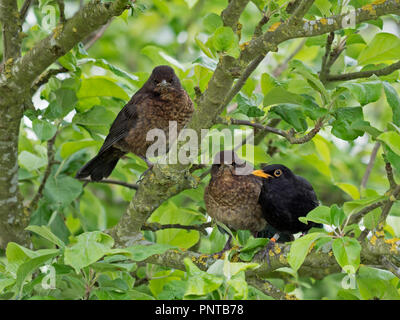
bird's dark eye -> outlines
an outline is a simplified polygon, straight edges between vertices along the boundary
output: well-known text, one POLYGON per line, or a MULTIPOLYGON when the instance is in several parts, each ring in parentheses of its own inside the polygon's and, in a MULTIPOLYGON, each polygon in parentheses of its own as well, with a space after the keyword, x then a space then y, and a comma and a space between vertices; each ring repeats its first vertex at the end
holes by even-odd
POLYGON ((282 170, 280 169, 276 169, 274 172, 274 176, 277 177, 281 176, 282 174, 282 170))

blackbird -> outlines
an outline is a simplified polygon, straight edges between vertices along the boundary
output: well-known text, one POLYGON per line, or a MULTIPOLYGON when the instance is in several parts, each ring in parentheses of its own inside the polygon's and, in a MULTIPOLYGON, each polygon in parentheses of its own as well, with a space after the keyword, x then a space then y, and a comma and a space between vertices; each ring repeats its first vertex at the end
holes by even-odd
POLYGON ((239 174, 238 170, 245 165, 243 160, 240 159, 234 151, 221 151, 215 156, 213 164, 211 168, 211 180, 205 189, 204 198, 208 215, 231 229, 236 230, 249 230, 254 233, 262 230, 266 227, 266 222, 262 215, 261 205, 258 202, 262 184, 260 179, 250 174, 246 175, 239 174))
POLYGON ((110 175, 120 158, 127 153, 131 152, 146 160, 146 151, 153 141, 146 141, 147 132, 152 129, 160 129, 164 131, 168 143, 169 121, 176 121, 178 133, 187 123, 190 119, 194 110, 193 103, 187 93, 182 87, 180 82, 173 69, 168 66, 157 66, 153 70, 151 75, 144 85, 137 91, 126 105, 121 110, 111 126, 109 133, 97 155, 80 169, 76 175, 76 178, 81 179, 90 176, 91 180, 98 181, 110 175))
MULTIPOLYGON (((221 151, 215 156, 213 164, 211 168, 211 179, 205 190, 204 197, 207 213, 218 222, 222 223, 232 230, 249 230, 254 234, 266 228, 266 222, 262 215, 262 210, 258 200, 261 190, 262 183, 261 179, 250 174, 243 175, 246 163, 238 157, 234 151, 221 151)), ((221 253, 229 249, 231 237, 229 233, 229 238, 221 253)), ((218 226, 221 232, 225 231, 218 226)), ((250 169, 247 173, 251 173, 250 169)))
MULTIPOLYGON (((322 225, 313 222, 303 223, 297 218, 307 216, 305 215, 319 205, 317 197, 311 184, 305 178, 295 175, 290 169, 283 165, 279 164, 266 165, 262 170, 255 170, 251 174, 262 178, 262 186, 259 199, 259 202, 262 208, 262 213, 268 224, 275 228, 279 232, 294 234, 300 232, 304 233, 313 227, 321 227, 322 225)), ((273 242, 279 238, 278 234, 271 239, 273 242)))

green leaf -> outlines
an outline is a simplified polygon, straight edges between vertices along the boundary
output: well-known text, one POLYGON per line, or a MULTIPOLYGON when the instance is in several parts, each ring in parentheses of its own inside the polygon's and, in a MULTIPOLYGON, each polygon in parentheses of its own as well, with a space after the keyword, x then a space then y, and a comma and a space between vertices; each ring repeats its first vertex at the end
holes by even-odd
POLYGON ((308 213, 306 217, 302 217, 298 219, 306 224, 308 220, 309 221, 330 225, 332 224, 331 217, 331 210, 329 207, 325 206, 318 206, 308 213))
POLYGON ((359 63, 363 65, 373 63, 377 63, 386 61, 391 60, 397 60, 400 55, 400 39, 396 36, 392 34, 388 33, 381 32, 376 34, 375 36, 367 46, 360 54, 358 58, 359 63))
POLYGON ((23 151, 19 154, 18 159, 19 165, 25 168, 29 171, 33 171, 43 167, 47 165, 47 159, 38 156, 27 151, 23 151))
POLYGON ((81 65, 87 63, 92 63, 97 66, 110 71, 117 76, 124 78, 131 81, 138 81, 139 79, 137 76, 130 74, 119 68, 111 64, 107 61, 104 59, 100 59, 86 58, 78 61, 78 64, 81 65))
POLYGON ((240 259, 244 261, 251 261, 254 256, 260 249, 264 248, 268 241, 266 238, 255 238, 251 237, 246 243, 244 247, 240 249, 240 259))
POLYGON ((356 129, 354 124, 358 121, 363 121, 363 112, 361 107, 345 107, 338 109, 335 113, 335 118, 337 119, 332 122, 332 133, 339 138, 350 141, 355 139, 358 137, 363 135, 364 133, 363 131, 356 129))
POLYGON ((70 176, 62 175, 58 175, 57 177, 53 176, 49 177, 46 183, 44 191, 44 195, 49 201, 58 206, 64 207, 69 204, 74 200, 81 194, 82 190, 82 184, 78 181, 70 176))
POLYGON ((57 127, 51 123, 45 120, 35 119, 32 123, 32 128, 39 140, 44 141, 46 141, 52 138, 56 132, 57 131, 57 127))
POLYGON ((276 80, 272 76, 267 73, 263 73, 261 76, 260 84, 261 86, 261 90, 264 95, 267 95, 271 90, 272 89, 278 85, 276 80))
POLYGON ((212 43, 215 50, 222 52, 227 52, 234 48, 238 48, 239 45, 237 36, 230 27, 218 27, 212 37, 212 43))
POLYGON ((277 104, 286 103, 299 105, 303 103, 304 99, 302 96, 288 91, 281 87, 276 87, 271 89, 270 89, 264 98, 264 106, 267 106, 277 104))
POLYGON ((352 197, 354 200, 360 199, 360 195, 359 191, 357 187, 349 183, 335 183, 336 187, 337 186, 352 197))
POLYGON ((369 205, 370 205, 386 198, 385 197, 379 196, 372 196, 374 197, 370 197, 362 199, 351 201, 345 202, 343 206, 344 213, 345 213, 347 217, 348 215, 353 214, 357 211, 358 211, 369 205))
POLYGON ((304 261, 311 246, 316 240, 320 238, 327 237, 326 233, 310 233, 297 239, 292 243, 288 256, 288 260, 289 264, 294 271, 298 270, 304 261))
POLYGON ((392 151, 398 155, 400 155, 400 136, 397 132, 391 131, 387 131, 378 136, 377 139, 383 141, 392 151))
POLYGON ((343 268, 347 266, 352 266, 355 272, 358 268, 360 263, 360 258, 361 246, 357 240, 353 238, 348 237, 336 238, 332 243, 332 249, 335 257, 339 265, 343 268))
POLYGON ((158 254, 162 254, 168 250, 170 249, 177 248, 173 246, 166 244, 160 244, 156 243, 158 244, 146 245, 136 245, 125 248, 132 254, 131 259, 135 261, 142 261, 153 255, 158 254))
POLYGON ((76 237, 77 242, 71 246, 65 248, 64 255, 64 263, 73 267, 77 273, 83 268, 99 260, 105 255, 109 253, 115 241, 108 235, 99 231, 95 231, 91 232, 84 233, 76 237))
POLYGON ((400 295, 397 288, 398 280, 392 273, 388 271, 366 266, 361 266, 358 273, 357 278, 357 282, 358 288, 362 298, 368 300, 376 299, 385 300, 400 300, 400 295))
POLYGON ((397 125, 398 126, 400 126, 400 98, 396 90, 387 82, 383 82, 383 85, 387 101, 392 110, 393 118, 393 123, 397 125))
POLYGON ((78 141, 64 142, 61 146, 60 154, 63 159, 67 158, 81 149, 93 146, 100 147, 101 143, 102 142, 91 140, 82 140, 78 141))
POLYGON ((47 251, 48 253, 40 255, 27 261, 20 265, 17 272, 16 285, 16 294, 20 295, 25 281, 29 275, 33 272, 39 267, 44 264, 49 260, 56 256, 60 253, 60 249, 55 249, 51 250, 51 249, 47 251))
POLYGON ((186 291, 184 297, 187 298, 192 298, 197 296, 202 297, 213 291, 217 289, 221 286, 223 282, 223 278, 200 270, 189 258, 185 258, 184 262, 188 276, 188 281, 186 291))
POLYGON ((292 104, 283 104, 271 108, 270 112, 272 112, 276 114, 285 121, 294 127, 294 129, 298 132, 302 132, 306 131, 308 127, 306 119, 303 112, 302 111, 302 107, 298 105, 292 104))
POLYGON ((126 101, 129 100, 129 97, 125 91, 119 86, 115 83, 109 79, 105 77, 91 77, 93 78, 82 79, 82 83, 77 95, 79 99, 97 97, 101 96, 108 97, 113 97, 121 99, 126 101))
POLYGON ((214 13, 209 13, 204 17, 203 22, 204 27, 207 33, 211 34, 218 28, 223 26, 223 22, 220 16, 214 13))
POLYGON ((51 232, 50 228, 47 226, 43 226, 31 225, 27 227, 26 230, 31 231, 39 235, 48 240, 56 245, 61 248, 63 248, 65 247, 65 243, 59 238, 51 232))
POLYGON ((62 87, 50 93, 50 103, 45 112, 45 117, 52 119, 60 119, 64 117, 73 110, 78 100, 76 94, 74 90, 69 88, 64 88, 62 87))
POLYGON ((347 88, 360 104, 363 106, 370 103, 375 102, 381 97, 382 84, 381 81, 372 81, 368 82, 358 83, 352 82, 348 82, 340 85, 339 87, 347 88))
POLYGON ((95 106, 88 111, 83 113, 77 113, 72 120, 72 122, 80 125, 89 126, 110 126, 113 121, 115 117, 114 113, 101 106, 95 106))

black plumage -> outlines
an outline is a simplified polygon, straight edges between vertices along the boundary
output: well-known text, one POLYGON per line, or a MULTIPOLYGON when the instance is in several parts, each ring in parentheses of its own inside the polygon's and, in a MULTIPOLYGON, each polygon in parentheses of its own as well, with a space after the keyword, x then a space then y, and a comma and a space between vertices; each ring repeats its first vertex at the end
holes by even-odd
POLYGON ((262 208, 263 215, 269 225, 270 225, 280 232, 294 234, 300 232, 304 233, 313 227, 321 227, 321 225, 311 222, 303 223, 298 219, 305 216, 312 210, 319 205, 318 199, 312 186, 306 179, 293 173, 290 169, 283 165, 279 164, 267 165, 261 170, 253 171, 253 175, 261 177, 263 183, 259 199, 259 202, 262 208))

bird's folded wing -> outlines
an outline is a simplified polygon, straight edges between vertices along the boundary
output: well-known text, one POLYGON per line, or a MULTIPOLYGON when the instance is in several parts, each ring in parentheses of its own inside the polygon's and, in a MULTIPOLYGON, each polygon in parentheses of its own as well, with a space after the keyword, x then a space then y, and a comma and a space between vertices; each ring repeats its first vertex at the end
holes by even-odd
POLYGON ((128 135, 130 129, 134 127, 138 116, 138 109, 136 104, 131 101, 123 107, 119 113, 111 126, 110 131, 103 144, 99 152, 99 154, 107 150, 117 142, 124 138, 128 135))

